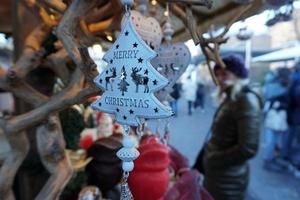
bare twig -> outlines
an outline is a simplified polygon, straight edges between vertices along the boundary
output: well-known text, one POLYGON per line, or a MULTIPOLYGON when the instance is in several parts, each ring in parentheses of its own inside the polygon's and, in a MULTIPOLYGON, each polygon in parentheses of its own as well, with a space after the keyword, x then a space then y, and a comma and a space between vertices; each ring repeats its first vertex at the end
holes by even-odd
POLYGON ((62 14, 63 14, 64 10, 65 12, 66 6, 61 0, 40 0, 41 3, 45 5, 45 6, 50 8, 62 14))
POLYGON ((57 29, 57 36, 62 42, 65 48, 72 59, 75 63, 83 72, 88 80, 92 81, 95 76, 95 72, 90 69, 96 66, 88 54, 81 55, 81 53, 79 50, 80 46, 75 39, 76 29, 79 24, 81 16, 83 16, 101 1, 87 0, 84 1, 80 0, 74 0, 70 6, 65 13, 57 29), (90 66, 85 66, 86 62, 90 64, 90 66), (86 59, 87 61, 83 60, 86 59))
POLYGON ((38 127, 37 131, 37 135, 38 151, 41 158, 43 164, 51 175, 47 182, 41 191, 35 199, 38 200, 48 200, 59 199, 59 196, 65 186, 69 181, 72 176, 72 167, 66 154, 65 149, 65 143, 59 118, 57 115, 51 115, 48 119, 46 123, 38 127))
MULTIPOLYGON (((7 156, 2 165, 0 171, 0 195, 1 199, 9 200, 13 200, 15 199, 12 191, 12 187, 15 176, 18 170, 25 158, 29 150, 29 142, 27 138, 26 133, 22 131, 17 134, 7 134, 8 132, 4 129, 3 129, 8 142, 11 148, 10 152, 7 156)), ((2 127, 6 126, 5 125, 2 119, 2 123, 0 120, 0 126, 2 127)))
POLYGON ((213 4, 213 1, 211 0, 166 0, 166 2, 170 2, 183 3, 187 4, 194 5, 204 6, 208 8, 212 8, 213 4))
POLYGON ((35 68, 41 63, 41 59, 42 59, 46 52, 46 51, 42 46, 43 41, 44 41, 52 29, 44 24, 43 24, 34 29, 33 31, 26 39, 25 44, 25 48, 22 55, 21 56, 16 63, 9 68, 9 73, 15 77, 19 78, 20 79, 24 78, 28 73, 29 72, 35 68))

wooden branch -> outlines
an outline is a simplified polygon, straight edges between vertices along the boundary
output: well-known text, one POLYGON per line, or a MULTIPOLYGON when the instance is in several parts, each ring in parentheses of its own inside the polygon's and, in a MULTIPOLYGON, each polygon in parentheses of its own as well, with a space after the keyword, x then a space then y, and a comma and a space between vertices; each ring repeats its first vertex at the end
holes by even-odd
POLYGON ((26 38, 25 44, 25 48, 22 55, 21 56, 16 63, 11 66, 8 71, 9 74, 12 75, 11 78, 15 77, 21 79, 25 77, 28 73, 29 72, 35 68, 41 63, 41 59, 42 59, 46 52, 44 48, 41 47, 43 42, 51 31, 51 28, 47 26, 44 23, 33 30, 31 34, 26 38))
POLYGON ((38 200, 50 200, 59 199, 59 196, 65 186, 71 178, 73 173, 72 167, 69 160, 65 150, 65 143, 59 118, 57 115, 51 115, 48 119, 46 123, 38 127, 37 132, 37 141, 38 151, 44 166, 49 171, 51 175, 46 184, 35 199, 38 200))
POLYGON ((45 24, 51 27, 56 25, 59 23, 57 22, 59 21, 55 20, 54 15, 49 15, 46 10, 42 7, 39 10, 39 14, 45 24))
MULTIPOLYGON (((111 17, 112 13, 113 13, 112 10, 113 7, 117 6, 116 3, 117 3, 116 0, 112 0, 110 1, 104 5, 99 9, 94 9, 91 13, 87 13, 87 14, 84 18, 84 19, 86 22, 87 23, 95 23, 100 21, 109 17, 111 17)), ((113 9, 118 9, 117 7, 113 9)))
POLYGON ((45 65, 53 70, 55 73, 62 81, 66 86, 69 81, 70 77, 70 72, 68 68, 67 67, 67 62, 70 61, 70 60, 67 53, 64 49, 61 50, 47 57, 47 59, 45 65))
POLYGON ((13 133, 17 133, 20 131, 37 124, 44 120, 48 117, 50 113, 55 113, 73 105, 85 102, 89 97, 95 96, 100 94, 100 90, 95 87, 88 87, 84 89, 78 88, 78 85, 75 85, 70 88, 66 88, 64 91, 53 97, 46 103, 35 109, 27 113, 14 117, 6 122, 6 128, 8 132, 13 133))
POLYGON ((183 3, 193 5, 204 6, 210 9, 210 7, 211 9, 213 5, 213 1, 211 0, 166 0, 166 2, 183 3))
POLYGON ((61 0, 40 0, 41 3, 45 5, 45 6, 50 8, 54 10, 59 13, 63 14, 67 7, 61 0))
POLYGON ((87 80, 91 81, 95 78, 96 72, 92 69, 96 69, 96 64, 93 62, 88 53, 83 55, 81 53, 79 50, 80 46, 75 39, 76 29, 79 24, 81 16, 83 16, 93 8, 93 7, 102 2, 102 0, 94 1, 96 0, 84 0, 86 1, 78 0, 74 0, 70 6, 65 13, 61 21, 58 26, 57 31, 57 36, 62 42, 69 55, 76 64, 82 71, 86 75, 87 80), (87 63, 90 65, 85 65, 87 63))
POLYGON ((187 6, 186 9, 186 26, 187 26, 189 30, 193 40, 196 46, 197 45, 200 43, 200 39, 197 33, 196 28, 196 21, 193 15, 193 13, 191 9, 191 7, 187 6))
POLYGON ((8 82, 3 79, 0 79, 0 88, 1 88, 7 91, 11 92, 17 97, 34 106, 38 106, 50 99, 48 97, 42 94, 33 88, 25 82, 22 80, 20 80, 12 86, 6 83, 8 82))
POLYGON ((114 17, 112 17, 108 19, 97 23, 90 24, 88 25, 88 29, 91 33, 100 32, 107 30, 113 23, 114 21, 114 17))
MULTIPOLYGON (((11 149, 10 153, 8 154, 1 167, 0 172, 0 195, 1 199, 6 200, 15 200, 12 190, 12 188, 15 176, 18 170, 25 158, 29 150, 30 145, 26 135, 25 132, 20 132, 17 134, 8 134, 8 132, 4 129, 3 133, 4 132, 11 149)), ((4 121, 0 122, 0 126, 3 127, 5 126, 4 121)))

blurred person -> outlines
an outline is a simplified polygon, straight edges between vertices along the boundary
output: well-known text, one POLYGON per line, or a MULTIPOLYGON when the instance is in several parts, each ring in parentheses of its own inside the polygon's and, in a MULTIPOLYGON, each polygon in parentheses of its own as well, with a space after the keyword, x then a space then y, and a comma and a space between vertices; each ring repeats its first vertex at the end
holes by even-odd
POLYGON ((273 98, 275 98, 284 94, 287 92, 287 87, 286 87, 279 81, 278 76, 279 78, 278 71, 273 71, 275 72, 271 72, 267 73, 266 77, 265 78, 265 83, 263 87, 263 96, 265 101, 267 101, 273 98))
POLYGON ((291 80, 289 92, 290 104, 289 103, 288 121, 290 126, 290 130, 287 135, 284 141, 283 146, 283 155, 286 160, 291 160, 291 155, 295 152, 292 152, 293 144, 295 138, 299 138, 297 142, 299 146, 300 130, 300 62, 298 62, 295 66, 294 72, 291 75, 291 80))
POLYGON ((170 94, 173 99, 170 103, 170 105, 172 109, 172 110, 175 114, 176 117, 178 113, 178 108, 177 104, 179 97, 180 99, 181 84, 179 83, 175 83, 173 87, 173 91, 170 93, 172 94, 170 94))
POLYGON ((225 96, 215 115, 211 130, 211 137, 206 144, 204 148, 203 162, 205 175, 204 182, 204 186, 215 200, 240 200, 244 199, 248 184, 249 176, 249 171, 248 160, 257 154, 259 142, 259 138, 261 114, 261 106, 260 97, 249 88, 247 83, 248 73, 243 58, 236 55, 230 55, 223 58, 226 67, 224 70, 220 65, 216 64, 214 71, 219 84, 220 96, 225 96))
POLYGON ((187 100, 188 104, 188 115, 192 115, 192 109, 194 106, 194 105, 196 98, 196 93, 197 87, 196 82, 192 80, 191 75, 189 75, 183 84, 183 88, 182 86, 183 91, 183 95, 186 100, 187 100))
MULTIPOLYGON (((264 168, 268 170, 275 171, 279 172, 283 170, 283 166, 279 165, 276 161, 275 152, 275 148, 277 144, 282 144, 281 139, 287 134, 288 130, 287 116, 288 104, 287 97, 283 95, 283 96, 279 97, 267 102, 267 106, 268 106, 265 119, 266 137, 266 149, 264 159, 264 168)), ((279 154, 277 157, 281 157, 283 155, 279 154)))
POLYGON ((203 112, 204 112, 205 96, 205 85, 201 82, 200 81, 197 85, 196 95, 196 99, 194 107, 195 107, 195 109, 199 107, 200 107, 202 113, 203 112))

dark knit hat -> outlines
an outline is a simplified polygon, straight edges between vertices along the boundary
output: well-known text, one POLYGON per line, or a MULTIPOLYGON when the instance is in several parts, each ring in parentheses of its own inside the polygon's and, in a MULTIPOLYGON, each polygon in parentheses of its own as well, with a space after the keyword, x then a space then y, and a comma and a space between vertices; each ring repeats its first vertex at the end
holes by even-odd
MULTIPOLYGON (((225 69, 231 72, 236 76, 243 79, 247 78, 249 73, 247 68, 245 66, 245 62, 243 58, 239 55, 235 54, 231 54, 231 55, 226 56, 222 58, 223 61, 226 66, 226 68, 225 69)), ((222 68, 219 64, 216 64, 214 68, 214 71, 216 71, 222 68)))

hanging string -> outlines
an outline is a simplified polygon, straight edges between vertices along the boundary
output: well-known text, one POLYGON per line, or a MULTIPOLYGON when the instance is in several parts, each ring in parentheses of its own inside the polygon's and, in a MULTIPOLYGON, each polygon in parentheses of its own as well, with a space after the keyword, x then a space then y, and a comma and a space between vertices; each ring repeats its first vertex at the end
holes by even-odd
POLYGON ((166 3, 166 12, 165 10, 164 14, 168 19, 169 17, 169 3, 166 3))
POLYGON ((146 123, 144 118, 141 118, 139 126, 136 128, 136 132, 139 140, 141 140, 142 136, 143 137, 145 129, 146 124, 144 123, 146 123))
POLYGON ((170 120, 169 118, 167 119, 166 120, 164 131, 164 134, 161 140, 163 141, 161 142, 167 145, 169 141, 170 137, 170 120))

